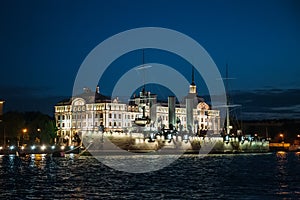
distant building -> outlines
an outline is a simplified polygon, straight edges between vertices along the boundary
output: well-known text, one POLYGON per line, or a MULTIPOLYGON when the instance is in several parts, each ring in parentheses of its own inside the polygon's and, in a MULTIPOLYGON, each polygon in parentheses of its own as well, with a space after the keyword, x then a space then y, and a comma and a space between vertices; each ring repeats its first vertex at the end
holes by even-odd
POLYGON ((59 143, 67 145, 72 145, 72 140, 74 136, 83 134, 90 131, 133 131, 137 127, 136 123, 137 119, 142 119, 146 116, 150 123, 144 127, 150 130, 158 131, 164 129, 176 129, 180 131, 186 131, 196 133, 204 133, 211 130, 214 134, 219 135, 220 129, 220 115, 219 110, 211 110, 208 104, 205 103, 203 99, 197 96, 196 87, 193 79, 191 84, 189 93, 185 99, 185 104, 176 104, 175 97, 169 97, 168 105, 166 102, 157 102, 157 95, 147 92, 143 89, 138 96, 134 96, 128 103, 120 102, 118 98, 112 99, 101 94, 98 85, 95 93, 85 87, 83 94, 60 102, 55 105, 55 118, 58 131, 59 143))
POLYGON ((3 108, 5 101, 0 99, 0 120, 2 120, 3 110, 3 108))

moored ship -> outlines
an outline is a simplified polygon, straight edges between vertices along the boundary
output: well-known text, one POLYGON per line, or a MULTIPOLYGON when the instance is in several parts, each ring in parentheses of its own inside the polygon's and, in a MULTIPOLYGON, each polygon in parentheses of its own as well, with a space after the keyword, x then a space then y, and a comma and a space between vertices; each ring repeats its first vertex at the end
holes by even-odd
MULTIPOLYGON (((90 148, 90 151, 103 149, 103 143, 104 139, 108 139, 120 148, 127 151, 140 152, 158 151, 162 149, 177 150, 183 150, 189 153, 198 153, 206 149, 213 153, 259 152, 267 152, 269 149, 269 142, 264 139, 259 139, 249 135, 245 135, 240 131, 235 134, 230 134, 229 129, 229 121, 227 120, 226 129, 225 133, 221 127, 220 110, 212 109, 202 98, 197 95, 196 86, 194 82, 194 69, 192 69, 192 79, 188 94, 184 99, 183 103, 178 103, 175 96, 169 96, 167 102, 158 102, 157 95, 145 90, 145 85, 139 93, 139 95, 135 95, 130 99, 129 103, 123 103, 117 97, 112 99, 101 94, 98 85, 95 93, 85 87, 83 94, 58 103, 55 107, 55 116, 58 132, 59 139, 58 144, 66 146, 88 144, 93 143, 90 148)), ((227 111, 227 119, 229 118, 228 113, 227 111)))

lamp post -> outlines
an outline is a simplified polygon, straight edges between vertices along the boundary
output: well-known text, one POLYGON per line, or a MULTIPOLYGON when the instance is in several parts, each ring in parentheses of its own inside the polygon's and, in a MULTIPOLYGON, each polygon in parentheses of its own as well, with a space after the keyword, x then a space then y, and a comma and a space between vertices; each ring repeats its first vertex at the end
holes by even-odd
POLYGON ((38 142, 40 145, 41 141, 41 129, 39 128, 37 128, 38 138, 39 138, 38 142))
POLYGON ((285 134, 281 133, 279 135, 281 139, 282 142, 284 142, 284 135, 285 134))
POLYGON ((22 145, 24 145, 24 136, 28 131, 28 129, 27 128, 23 128, 22 131, 23 135, 22 133, 22 145))

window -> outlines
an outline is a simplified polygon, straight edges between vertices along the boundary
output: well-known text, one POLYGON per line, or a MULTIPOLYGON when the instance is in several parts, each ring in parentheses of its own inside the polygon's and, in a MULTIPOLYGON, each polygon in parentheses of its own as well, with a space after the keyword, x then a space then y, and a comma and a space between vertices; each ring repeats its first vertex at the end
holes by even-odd
POLYGON ((117 115, 115 113, 114 116, 115 120, 117 117, 117 115))
POLYGON ((110 112, 109 114, 109 118, 112 118, 112 114, 110 112))
POLYGON ((113 125, 111 124, 113 123, 109 122, 109 126, 113 125))
POLYGON ((117 126, 116 123, 117 122, 114 122, 114 126, 117 126))
POLYGON ((122 118, 120 113, 119 115, 119 119, 121 119, 122 118))

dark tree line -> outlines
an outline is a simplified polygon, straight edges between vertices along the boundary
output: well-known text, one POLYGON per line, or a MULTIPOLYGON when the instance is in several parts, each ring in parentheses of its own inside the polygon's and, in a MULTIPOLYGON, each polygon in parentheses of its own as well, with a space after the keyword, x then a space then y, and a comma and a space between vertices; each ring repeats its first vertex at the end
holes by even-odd
POLYGON ((43 114, 39 112, 24 112, 26 113, 18 112, 8 112, 3 115, 2 125, 0 130, 1 136, 0 140, 2 144, 5 143, 9 145, 21 145, 25 144, 29 145, 34 144, 54 144, 55 140, 57 136, 57 132, 54 120, 50 116, 43 114))

